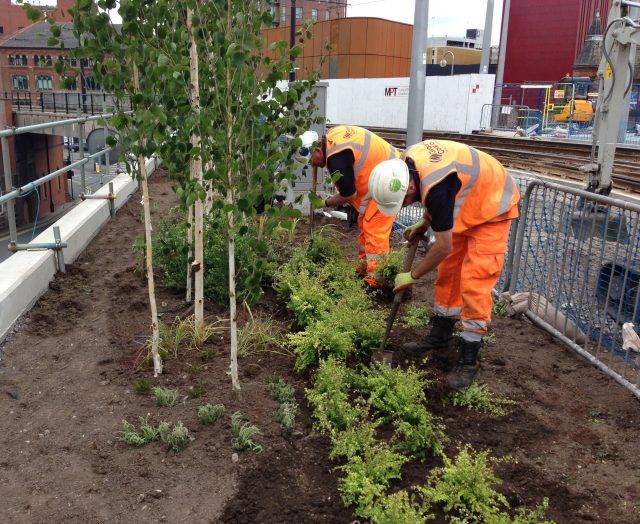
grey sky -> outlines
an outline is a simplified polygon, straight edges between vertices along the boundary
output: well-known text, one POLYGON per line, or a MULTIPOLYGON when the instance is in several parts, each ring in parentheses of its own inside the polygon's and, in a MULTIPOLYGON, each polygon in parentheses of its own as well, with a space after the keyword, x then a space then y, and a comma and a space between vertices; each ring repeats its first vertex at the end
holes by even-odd
MULTIPOLYGON (((429 0, 429 36, 464 36, 466 28, 483 28, 486 14, 486 0, 429 0)), ((348 16, 366 16, 384 18, 413 24, 415 0, 349 0, 348 16)), ((502 0, 496 0, 492 36, 492 44, 499 44, 502 9, 502 0)))

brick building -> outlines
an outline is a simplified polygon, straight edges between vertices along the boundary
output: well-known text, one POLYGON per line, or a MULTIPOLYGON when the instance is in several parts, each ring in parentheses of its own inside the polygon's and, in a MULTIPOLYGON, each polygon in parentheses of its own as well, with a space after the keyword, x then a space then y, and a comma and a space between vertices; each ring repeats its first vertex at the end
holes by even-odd
MULTIPOLYGON (((18 31, 32 25, 21 5, 17 4, 12 0, 0 0, 0 41, 4 40, 18 31)), ((75 0, 51 0, 43 3, 43 5, 37 5, 43 2, 33 1, 32 4, 37 6, 51 18, 59 22, 72 21, 68 13, 68 9, 74 5, 75 0)))
POLYGON ((47 42, 50 36, 50 25, 44 21, 24 28, 0 43, 0 76, 2 84, 2 91, 38 94, 54 91, 85 92, 98 91, 99 87, 93 79, 91 71, 91 64, 84 60, 80 61, 70 57, 69 50, 77 47, 77 39, 72 35, 72 23, 61 23, 61 38, 65 49, 48 47, 47 42), (61 80, 55 70, 54 65, 58 60, 63 60, 72 68, 77 68, 78 78, 71 87, 63 88, 61 80))
MULTIPOLYGON (((332 20, 346 17, 347 4, 347 0, 296 0, 296 24, 309 21, 317 22, 332 20)), ((274 26, 278 27, 291 26, 291 0, 272 0, 272 8, 274 16, 274 26)))

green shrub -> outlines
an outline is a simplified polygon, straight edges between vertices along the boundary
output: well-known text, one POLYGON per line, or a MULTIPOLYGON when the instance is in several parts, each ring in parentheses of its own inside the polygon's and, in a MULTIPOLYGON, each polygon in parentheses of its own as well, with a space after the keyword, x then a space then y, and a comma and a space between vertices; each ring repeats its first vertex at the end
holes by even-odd
POLYGON ((402 465, 407 462, 408 458, 394 450, 386 442, 380 442, 373 447, 365 448, 363 455, 355 455, 344 465, 337 468, 344 472, 344 476, 339 482, 339 489, 342 495, 343 501, 347 506, 355 506, 355 515, 365 517, 370 513, 376 499, 384 495, 391 481, 400 478, 402 465))
POLYGON ((404 259, 406 255, 406 247, 398 250, 392 250, 381 258, 379 262, 374 275, 376 280, 385 287, 393 288, 395 283, 396 276, 403 271, 404 263, 404 259))
POLYGON ((391 367, 383 364, 378 364, 364 369, 355 379, 357 386, 367 401, 383 418, 387 422, 393 423, 397 436, 402 439, 401 448, 415 456, 424 456, 428 450, 440 454, 446 439, 443 425, 425 406, 426 399, 425 390, 429 385, 424 373, 413 368, 404 369, 391 367))
POLYGON ((141 447, 157 439, 159 435, 158 430, 148 422, 149 415, 145 417, 140 417, 139 420, 140 424, 139 428, 125 420, 123 422, 123 429, 119 438, 121 440, 130 446, 141 447))
POLYGON ((236 451, 251 450, 255 452, 261 452, 264 448, 259 444, 252 439, 261 432, 258 427, 247 422, 243 422, 243 415, 239 412, 235 412, 231 417, 232 446, 236 451))
POLYGON ((362 409, 350 401, 351 372, 345 365, 332 357, 321 362, 315 377, 313 387, 307 390, 307 397, 313 409, 316 420, 315 427, 321 432, 330 434, 343 431, 357 423, 362 417, 362 409))
MULTIPOLYGON (((169 219, 160 221, 155 230, 152 243, 153 249, 154 265, 159 273, 161 283, 167 288, 182 292, 186 289, 186 270, 188 261, 187 224, 183 221, 173 221, 169 219)), ((217 210, 205 217, 203 233, 204 239, 204 257, 206 268, 204 279, 204 296, 222 305, 228 303, 228 263, 226 225, 226 218, 217 210)), ((266 255, 256 249, 257 241, 254 228, 249 227, 246 234, 236 236, 236 271, 238 300, 251 302, 258 298, 259 294, 256 290, 255 282, 261 282, 266 265, 266 255)), ((143 259, 139 256, 139 264, 143 259)))
POLYGON ((476 452, 466 445, 458 453, 454 459, 443 456, 444 466, 431 470, 427 485, 419 489, 425 498, 432 503, 441 505, 446 513, 453 515, 452 522, 486 522, 490 518, 497 515, 504 509, 508 509, 508 503, 505 497, 495 489, 503 482, 494 473, 491 466, 492 460, 487 452, 476 452))
POLYGON ((172 426, 169 422, 164 422, 164 421, 159 424, 158 429, 160 440, 166 445, 168 450, 177 453, 185 449, 194 438, 190 434, 188 428, 185 427, 181 421, 179 421, 172 426))
POLYGON ((307 257, 315 264, 323 264, 333 260, 337 260, 343 257, 344 250, 338 241, 339 233, 333 226, 325 226, 317 229, 314 233, 313 238, 308 240, 305 245, 307 257))
POLYGON ((315 364, 322 358, 328 356, 333 356, 343 359, 355 352, 351 333, 339 331, 335 326, 327 322, 322 320, 314 322, 303 331, 296 333, 288 334, 288 345, 293 351, 296 356, 295 369, 298 371, 303 371, 315 364))
POLYGON ((408 328, 420 328, 428 325, 430 321, 432 314, 431 310, 429 308, 415 305, 408 305, 402 319, 402 324, 408 328))
POLYGON ((206 404, 199 407, 197 413, 198 419, 202 425, 212 425, 224 414, 225 408, 223 404, 211 405, 213 404, 206 404))
POLYGON ((473 410, 498 416, 505 416, 508 412, 507 406, 516 404, 514 401, 500 397, 491 392, 486 384, 480 384, 474 381, 468 388, 456 392, 451 396, 451 401, 454 406, 462 406, 473 410))
POLYGON ((372 524, 420 524, 432 519, 433 515, 429 514, 429 509, 428 505, 422 504, 409 495, 407 491, 403 490, 389 495, 384 495, 376 500, 367 517, 372 524))
POLYGON ((371 421, 369 420, 362 420, 356 424, 348 427, 345 430, 335 434, 332 439, 332 445, 330 453, 330 458, 334 460, 339 458, 343 458, 349 460, 355 456, 359 455, 363 455, 365 450, 376 445, 377 442, 376 431, 381 422, 380 420, 371 421))
POLYGON ((173 407, 177 402, 179 395, 178 390, 166 388, 159 387, 155 387, 151 390, 156 399, 157 405, 163 407, 173 407))

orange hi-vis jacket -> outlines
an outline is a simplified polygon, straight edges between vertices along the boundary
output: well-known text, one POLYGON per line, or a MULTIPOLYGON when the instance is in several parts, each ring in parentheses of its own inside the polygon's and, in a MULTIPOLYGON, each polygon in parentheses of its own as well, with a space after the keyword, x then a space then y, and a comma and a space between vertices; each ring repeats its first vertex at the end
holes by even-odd
POLYGON ((326 159, 349 148, 353 153, 355 160, 354 167, 356 191, 356 198, 349 203, 362 214, 371 200, 368 190, 369 177, 373 169, 381 162, 392 159, 400 158, 401 154, 396 148, 380 137, 362 127, 341 125, 330 129, 326 136, 326 159))
POLYGON ((406 150, 404 156, 413 160, 421 181, 421 199, 424 204, 431 188, 452 173, 456 173, 462 185, 456 196, 453 233, 461 233, 481 224, 518 218, 518 204, 520 197, 517 184, 502 165, 491 156, 472 147, 454 141, 438 140, 427 140, 413 146, 406 150))

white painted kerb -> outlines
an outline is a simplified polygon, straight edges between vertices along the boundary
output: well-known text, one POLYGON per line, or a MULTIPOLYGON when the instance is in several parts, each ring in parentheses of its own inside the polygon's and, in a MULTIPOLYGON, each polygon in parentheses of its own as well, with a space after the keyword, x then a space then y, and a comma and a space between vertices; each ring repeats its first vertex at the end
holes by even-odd
MULTIPOLYGON (((2 341, 18 318, 31 308, 42 294, 48 290, 49 282, 55 277, 56 267, 53 251, 48 250, 19 251, 0 264, 0 341, 2 341)), ((76 259, 110 218, 108 200, 96 200, 90 199, 79 204, 34 239, 32 243, 54 242, 53 226, 59 226, 62 240, 69 246, 63 250, 65 262, 70 263, 76 259)), ((116 209, 122 207, 137 189, 137 182, 127 174, 121 174, 113 179, 116 209)), ((152 173, 158 165, 155 159, 150 159, 147 163, 148 173, 152 173)), ((107 185, 96 191, 96 195, 107 195, 109 190, 107 185)))

